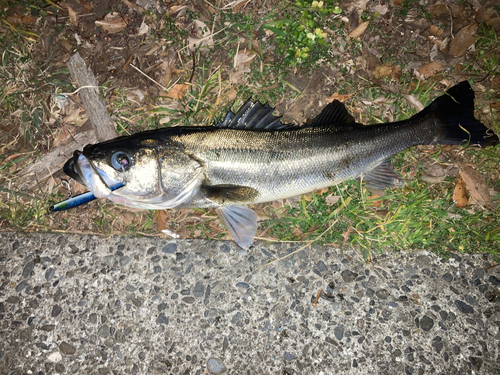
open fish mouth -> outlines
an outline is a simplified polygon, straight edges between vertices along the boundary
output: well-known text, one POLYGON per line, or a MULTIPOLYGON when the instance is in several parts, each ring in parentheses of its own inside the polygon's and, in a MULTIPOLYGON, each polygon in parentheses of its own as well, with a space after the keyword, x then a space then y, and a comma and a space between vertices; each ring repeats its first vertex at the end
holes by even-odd
POLYGON ((123 182, 110 176, 103 171, 95 167, 90 161, 82 152, 78 150, 74 152, 73 158, 69 159, 64 166, 63 169, 66 174, 89 189, 97 198, 109 197, 112 191, 111 187, 123 182))

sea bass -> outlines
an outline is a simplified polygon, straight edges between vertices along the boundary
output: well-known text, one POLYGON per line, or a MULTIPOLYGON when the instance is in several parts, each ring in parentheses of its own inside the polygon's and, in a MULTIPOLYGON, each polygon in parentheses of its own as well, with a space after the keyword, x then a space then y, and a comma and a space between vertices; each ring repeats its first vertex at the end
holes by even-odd
POLYGON ((82 152, 76 151, 63 167, 66 174, 86 186, 95 197, 108 199, 116 203, 143 209, 197 208, 214 208, 238 244, 243 248, 249 248, 253 242, 257 227, 257 214, 244 205, 272 201, 302 194, 332 186, 352 178, 363 176, 363 180, 382 188, 398 185, 400 181, 391 164, 391 156, 414 145, 446 144, 450 145, 467 144, 481 146, 496 144, 499 139, 474 117, 474 92, 468 82, 464 81, 451 88, 419 113, 404 121, 365 126, 356 122, 340 101, 333 101, 309 124, 302 126, 284 125, 270 106, 248 100, 235 114, 230 111, 222 122, 211 126, 193 127, 174 127, 143 132, 84 147, 82 152))

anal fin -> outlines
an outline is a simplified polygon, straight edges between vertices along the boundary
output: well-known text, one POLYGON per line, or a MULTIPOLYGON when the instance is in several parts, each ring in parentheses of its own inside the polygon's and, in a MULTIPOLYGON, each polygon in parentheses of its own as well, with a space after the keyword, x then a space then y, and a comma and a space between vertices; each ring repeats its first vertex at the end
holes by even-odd
POLYGON ((368 172, 363 174, 363 181, 366 181, 366 186, 374 188, 383 190, 404 185, 404 181, 400 177, 394 170, 392 166, 391 160, 392 159, 388 158, 375 168, 368 172))
POLYGON ((217 208, 216 211, 222 221, 228 229, 238 245, 244 249, 248 249, 253 243, 257 227, 257 214, 249 208, 244 206, 234 205, 236 206, 225 206, 217 208))

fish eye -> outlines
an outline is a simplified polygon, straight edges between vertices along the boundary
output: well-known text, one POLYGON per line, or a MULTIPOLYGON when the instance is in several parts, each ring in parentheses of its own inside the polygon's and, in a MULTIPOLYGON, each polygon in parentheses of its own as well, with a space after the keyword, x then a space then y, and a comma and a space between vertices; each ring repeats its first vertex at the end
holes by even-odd
POLYGON ((128 168, 130 165, 130 159, 128 155, 124 152, 122 151, 118 151, 111 155, 111 166, 117 170, 129 169, 128 168))

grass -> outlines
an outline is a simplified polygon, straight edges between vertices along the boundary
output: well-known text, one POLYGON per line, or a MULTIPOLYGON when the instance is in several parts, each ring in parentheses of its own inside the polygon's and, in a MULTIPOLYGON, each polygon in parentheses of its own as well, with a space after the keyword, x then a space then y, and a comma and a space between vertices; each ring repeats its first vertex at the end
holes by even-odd
MULTIPOLYGON (((480 25, 474 58, 464 62, 462 73, 474 73, 469 76, 454 76, 451 70, 422 83, 416 80, 410 65, 400 59, 406 50, 415 53, 419 44, 413 39, 394 44, 382 18, 363 11, 362 20, 371 20, 366 33, 381 38, 369 47, 377 49, 383 59, 380 63, 388 63, 402 67, 399 81, 389 77, 374 82, 362 74, 361 79, 351 74, 358 68, 363 42, 347 39, 338 2, 329 0, 319 6, 319 2, 298 0, 290 2, 269 2, 258 12, 238 12, 216 9, 207 25, 213 32, 214 43, 208 53, 198 50, 192 55, 187 48, 189 32, 180 28, 173 18, 156 18, 166 27, 153 29, 144 43, 161 39, 180 52, 183 60, 179 83, 189 83, 189 87, 178 101, 157 99, 141 104, 141 112, 128 100, 122 88, 114 88, 111 80, 105 81, 112 101, 109 105, 118 119, 120 133, 126 134, 158 127, 163 118, 167 126, 206 125, 220 120, 231 107, 234 111, 249 97, 274 105, 297 99, 298 93, 291 80, 295 74, 310 75, 320 66, 331 65, 341 73, 333 86, 336 92, 353 94, 346 105, 356 118, 366 124, 407 119, 417 111, 407 103, 402 93, 413 94, 425 105, 442 92, 441 79, 492 77, 500 78, 498 55, 498 38, 493 28, 480 25), (245 47, 256 55, 244 82, 233 83, 229 79, 235 55, 245 47), (194 70, 185 66, 190 61, 194 62, 194 70), (343 45, 344 53, 337 53, 343 45)), ((258 230, 269 240, 301 241, 357 247, 367 260, 385 250, 429 249, 445 256, 454 251, 500 253, 500 216, 498 192, 489 208, 470 206, 461 210, 451 201, 456 179, 450 176, 439 183, 427 183, 420 178, 428 165, 434 163, 453 163, 455 159, 471 164, 499 189, 500 148, 456 150, 416 147, 394 156, 393 165, 409 181, 405 187, 386 191, 384 196, 376 197, 357 181, 349 181, 320 193, 314 193, 293 204, 282 206, 266 204, 255 208, 269 217, 258 230), (330 203, 332 195, 340 197, 337 203, 330 203)), ((43 153, 50 144, 59 121, 48 123, 51 113, 46 103, 49 94, 73 91, 66 81, 57 79, 64 70, 50 73, 50 58, 41 64, 35 65, 32 35, 4 27, 0 39, 4 47, 0 71, 2 108, 1 120, 13 119, 23 128, 22 137, 33 149, 23 151, 0 164, 0 218, 3 227, 18 230, 73 230, 81 215, 86 215, 86 230, 107 234, 149 235, 156 234, 152 211, 130 212, 107 202, 95 202, 75 212, 65 212, 57 216, 47 215, 44 207, 66 196, 55 187, 35 186, 30 193, 17 187, 16 170, 35 153, 43 153)), ((197 210, 186 214, 175 212, 169 213, 170 229, 203 238, 219 238, 223 235, 212 211, 197 210)), ((499 132, 500 124, 498 113, 492 113, 484 102, 478 106, 479 117, 499 132)), ((396 18, 406 16, 416 2, 410 0, 394 11, 396 18)), ((488 101, 499 99, 495 89, 487 89, 477 98, 488 101)), ((186 20, 198 19, 198 15, 189 11, 186 20)), ((60 32, 71 36, 67 29, 60 32)))

